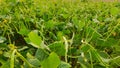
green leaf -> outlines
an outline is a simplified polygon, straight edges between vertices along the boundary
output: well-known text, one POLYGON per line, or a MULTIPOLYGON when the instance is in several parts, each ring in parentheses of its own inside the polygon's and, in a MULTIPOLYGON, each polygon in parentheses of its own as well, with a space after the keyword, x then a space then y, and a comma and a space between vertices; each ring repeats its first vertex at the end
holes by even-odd
MULTIPOLYGON (((33 65, 34 65, 35 68, 39 68, 40 64, 40 61, 36 58, 32 59, 28 59, 28 62, 33 65)), ((25 64, 24 68, 29 68, 29 67, 25 62, 25 64)))
POLYGON ((100 51, 102 52, 97 52, 99 53, 101 57, 106 58, 110 57, 109 56, 106 52, 100 51))
POLYGON ((43 61, 42 66, 42 68, 56 68, 60 65, 60 61, 59 57, 56 53, 52 52, 47 59, 43 61))
POLYGON ((40 35, 39 37, 37 33, 34 29, 34 31, 31 31, 28 35, 29 38, 31 43, 30 44, 35 47, 38 48, 40 48, 40 45, 42 41, 40 35))
POLYGON ((1 36, 0 37, 0 43, 4 43, 2 42, 6 41, 6 38, 1 36))
POLYGON ((29 59, 28 62, 29 62, 33 65, 37 67, 41 66, 40 65, 40 61, 39 60, 35 58, 36 59, 29 59))
POLYGON ((52 20, 49 20, 49 21, 45 23, 45 27, 48 29, 53 29, 56 24, 57 23, 52 20))
POLYGON ((112 15, 115 15, 119 13, 119 9, 116 7, 111 7, 111 10, 110 11, 112 15))
POLYGON ((36 58, 40 61, 42 61, 46 59, 46 57, 47 59, 49 55, 48 54, 46 51, 40 48, 38 49, 37 50, 35 54, 35 58, 36 58))
POLYGON ((49 45, 50 50, 56 53, 60 56, 64 56, 65 54, 65 45, 61 42, 56 42, 49 45))
POLYGON ((28 32, 29 34, 29 29, 25 28, 27 27, 22 27, 24 28, 21 28, 19 32, 18 31, 19 34, 27 36, 28 32))
POLYGON ((57 36, 58 40, 62 40, 63 34, 63 32, 62 31, 58 31, 57 34, 57 36))
POLYGON ((78 29, 79 27, 78 31, 79 29, 82 30, 82 29, 85 25, 85 22, 79 21, 78 24, 78 29))
POLYGON ((91 27, 89 27, 86 29, 86 33, 87 35, 90 39, 91 40, 95 40, 99 38, 100 37, 102 37, 102 35, 95 29, 91 27))
POLYGON ((109 38, 105 41, 104 42, 102 46, 105 46, 110 47, 116 45, 118 42, 119 41, 113 38, 109 38))
POLYGON ((31 44, 31 42, 29 38, 25 37, 24 39, 26 43, 31 44))
POLYGON ((96 40, 97 45, 101 45, 103 47, 109 47, 114 46, 118 44, 118 40, 117 40, 113 38, 109 38, 106 40, 100 39, 96 40))
POLYGON ((72 22, 73 20, 73 24, 76 25, 74 26, 78 28, 78 30, 83 30, 81 29, 85 26, 85 22, 80 21, 77 17, 73 17, 72 22))
POLYGON ((82 44, 81 49, 83 52, 88 52, 90 48, 88 45, 84 44, 82 44))
POLYGON ((58 68, 70 68, 72 66, 70 64, 62 61, 58 68))

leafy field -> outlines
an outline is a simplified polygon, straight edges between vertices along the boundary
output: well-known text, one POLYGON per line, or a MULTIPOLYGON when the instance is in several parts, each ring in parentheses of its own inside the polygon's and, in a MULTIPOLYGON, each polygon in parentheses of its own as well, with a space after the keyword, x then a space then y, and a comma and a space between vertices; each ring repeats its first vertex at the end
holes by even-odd
POLYGON ((85 0, 0 0, 0 68, 119 68, 120 66, 120 3, 118 2, 85 2, 85 0))

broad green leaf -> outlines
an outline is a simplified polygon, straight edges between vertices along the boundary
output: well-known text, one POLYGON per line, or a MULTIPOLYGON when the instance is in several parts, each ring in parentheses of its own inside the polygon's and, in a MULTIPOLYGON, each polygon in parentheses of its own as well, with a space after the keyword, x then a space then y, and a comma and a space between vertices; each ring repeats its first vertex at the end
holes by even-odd
POLYGON ((100 56, 104 58, 108 58, 110 56, 105 52, 98 52, 100 56))
POLYGON ((74 18, 72 19, 73 23, 75 26, 76 28, 77 26, 78 30, 83 30, 81 29, 85 26, 85 22, 83 22, 76 17, 72 17, 74 18))
POLYGON ((59 14, 65 19, 66 19, 70 16, 68 14, 59 14))
POLYGON ((90 48, 88 45, 84 44, 81 46, 81 50, 84 52, 88 52, 90 48))
POLYGON ((27 55, 27 59, 33 59, 35 57, 33 56, 32 55, 32 54, 28 52, 27 51, 26 57, 27 55))
POLYGON ((80 30, 81 29, 82 31, 82 29, 85 25, 85 22, 81 21, 80 20, 78 25, 80 30))
POLYGON ((57 38, 58 40, 62 40, 63 34, 63 32, 59 31, 57 33, 57 38))
POLYGON ((119 13, 119 9, 116 7, 111 7, 111 10, 110 11, 112 15, 115 15, 119 13))
POLYGON ((94 41, 100 37, 102 37, 102 35, 95 29, 91 27, 87 27, 87 29, 86 29, 86 35, 89 39, 86 40, 89 42, 90 40, 94 41), (89 40, 89 39, 91 39, 89 40))
POLYGON ((70 68, 72 66, 70 64, 62 61, 59 66, 58 68, 70 68))
POLYGON ((115 45, 118 44, 118 40, 117 40, 113 38, 109 38, 105 41, 104 42, 102 46, 105 46, 110 47, 115 45))
POLYGON ((49 55, 46 51, 40 48, 38 49, 37 50, 35 54, 35 58, 37 58, 40 62, 46 59, 49 55))
POLYGON ((60 61, 59 57, 56 53, 52 52, 47 59, 42 62, 42 68, 56 68, 60 65, 60 61))
POLYGON ((25 27, 23 27, 23 29, 22 27, 18 33, 19 33, 19 34, 27 36, 30 31, 28 31, 30 30, 25 27))
MULTIPOLYGON (((40 66, 40 61, 36 58, 32 59, 28 59, 28 62, 33 65, 34 65, 34 68, 39 68, 40 66)), ((24 68, 29 68, 29 67, 25 62, 25 64, 24 68)))
POLYGON ((31 42, 29 38, 25 37, 24 39, 26 43, 31 44, 31 42))
POLYGON ((72 19, 73 22, 75 26, 76 26, 79 21, 75 15, 72 19))
POLYGON ((49 20, 49 21, 45 23, 45 27, 48 29, 53 29, 56 23, 55 21, 51 20, 49 20))
POLYGON ((0 49, 6 49, 7 47, 7 43, 0 43, 0 49))
POLYGON ((36 67, 39 67, 40 65, 40 61, 39 60, 35 58, 36 59, 29 59, 28 62, 29 62, 36 67))
POLYGON ((54 52, 60 56, 64 56, 65 54, 65 45, 61 42, 56 42, 49 45, 50 50, 54 52))
POLYGON ((96 40, 97 45, 101 45, 101 47, 109 47, 114 46, 118 44, 118 40, 117 40, 113 38, 109 38, 106 40, 100 39, 96 40))
POLYGON ((42 41, 40 36, 38 36, 37 32, 33 31, 31 31, 28 35, 29 38, 31 43, 30 44, 35 47, 38 48, 40 48, 40 45, 42 41))

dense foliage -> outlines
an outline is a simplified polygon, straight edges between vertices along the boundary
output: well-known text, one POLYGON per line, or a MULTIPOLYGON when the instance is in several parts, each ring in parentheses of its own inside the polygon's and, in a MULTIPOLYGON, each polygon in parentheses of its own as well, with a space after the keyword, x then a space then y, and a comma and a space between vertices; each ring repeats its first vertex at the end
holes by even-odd
POLYGON ((120 65, 120 11, 120 3, 116 2, 109 3, 107 2, 90 2, 83 0, 0 0, 0 68, 118 68, 120 65))

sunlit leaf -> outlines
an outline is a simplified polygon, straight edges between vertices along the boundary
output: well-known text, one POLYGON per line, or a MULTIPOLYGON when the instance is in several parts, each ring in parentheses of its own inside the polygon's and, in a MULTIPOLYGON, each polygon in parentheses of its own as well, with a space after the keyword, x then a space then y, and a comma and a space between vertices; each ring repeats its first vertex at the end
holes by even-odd
POLYGON ((52 52, 47 59, 42 62, 42 68, 56 68, 60 65, 60 61, 59 57, 56 53, 52 52))
POLYGON ((38 48, 39 48, 42 41, 40 35, 39 37, 37 33, 38 32, 32 31, 28 34, 28 36, 30 40, 30 44, 35 47, 38 48))
POLYGON ((119 13, 119 9, 116 7, 111 7, 111 10, 110 11, 112 15, 115 15, 119 13))

